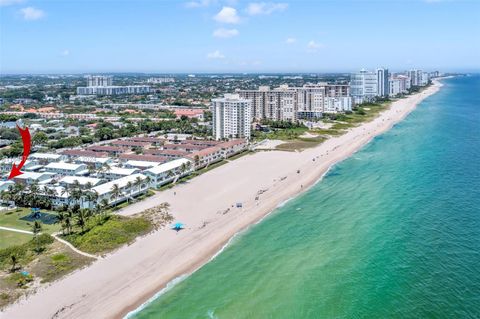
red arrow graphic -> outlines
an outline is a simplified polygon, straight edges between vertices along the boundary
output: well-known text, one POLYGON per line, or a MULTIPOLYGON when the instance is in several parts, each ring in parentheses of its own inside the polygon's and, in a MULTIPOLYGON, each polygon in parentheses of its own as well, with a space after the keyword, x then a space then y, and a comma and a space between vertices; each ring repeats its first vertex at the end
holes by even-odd
POLYGON ((28 128, 27 126, 24 130, 17 124, 17 128, 19 131, 21 135, 24 149, 22 159, 18 166, 14 163, 12 166, 12 169, 8 178, 8 179, 12 179, 16 176, 23 174, 20 170, 24 165, 30 153, 31 143, 31 138, 30 133, 28 128))

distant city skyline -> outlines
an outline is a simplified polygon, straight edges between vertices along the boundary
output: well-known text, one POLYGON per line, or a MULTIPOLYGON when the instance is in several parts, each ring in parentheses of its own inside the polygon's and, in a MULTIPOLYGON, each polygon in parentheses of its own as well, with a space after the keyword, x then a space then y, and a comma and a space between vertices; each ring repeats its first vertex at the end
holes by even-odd
POLYGON ((428 71, 439 70, 449 72, 480 72, 480 40, 478 42, 480 2, 444 0, 378 1, 287 1, 266 2, 222 0, 168 1, 76 1, 0 0, 0 74, 25 73, 190 73, 302 73, 352 72, 364 68, 387 67, 391 72, 420 68, 428 71))

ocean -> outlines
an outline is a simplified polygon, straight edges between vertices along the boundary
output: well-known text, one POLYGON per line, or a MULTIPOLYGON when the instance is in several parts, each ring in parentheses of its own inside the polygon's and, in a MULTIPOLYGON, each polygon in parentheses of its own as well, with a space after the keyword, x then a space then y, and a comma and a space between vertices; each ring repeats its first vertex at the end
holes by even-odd
POLYGON ((441 91, 425 100, 403 121, 384 134, 377 137, 350 158, 334 166, 320 183, 276 210, 273 214, 236 237, 222 253, 190 276, 159 296, 132 317, 139 319, 164 318, 480 318, 480 75, 445 79, 441 91))

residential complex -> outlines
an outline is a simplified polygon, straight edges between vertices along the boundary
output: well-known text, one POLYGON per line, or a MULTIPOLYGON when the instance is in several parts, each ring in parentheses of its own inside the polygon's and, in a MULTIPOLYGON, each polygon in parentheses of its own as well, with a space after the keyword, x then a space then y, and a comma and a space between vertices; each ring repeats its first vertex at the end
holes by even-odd
POLYGON ((325 113, 351 110, 352 104, 351 102, 349 85, 345 84, 330 84, 322 82, 315 84, 307 84, 301 87, 290 87, 287 85, 282 85, 277 88, 271 89, 267 86, 262 86, 257 90, 238 90, 237 93, 243 98, 252 101, 252 115, 255 120, 269 119, 270 120, 295 121, 299 119, 306 119, 319 118, 325 113))
POLYGON ((363 68, 360 72, 351 74, 350 83, 351 88, 350 89, 351 94, 356 104, 362 103, 365 101, 370 101, 374 99, 379 96, 378 91, 378 77, 377 73, 368 71, 363 68))
POLYGON ((235 138, 243 138, 250 139, 251 135, 251 127, 252 117, 251 112, 252 104, 250 100, 242 98, 237 94, 225 94, 223 98, 217 98, 212 100, 212 119, 213 135, 216 140, 235 138))
MULTIPOLYGON (((112 140, 105 145, 92 145, 87 148, 68 149, 62 150, 58 153, 33 153, 22 169, 23 173, 13 178, 13 182, 1 182, 1 190, 6 191, 14 184, 35 185, 39 186, 39 197, 49 197, 54 207, 75 203, 84 208, 93 208, 103 202, 109 205, 114 205, 134 198, 146 193, 149 188, 157 188, 190 174, 194 171, 247 150, 247 141, 243 139, 233 139, 229 141, 197 140, 170 140, 158 137, 144 136, 112 140), (91 199, 73 200, 70 192, 76 187, 96 193, 95 198, 91 199)), ((8 158, 0 161, 0 167, 3 177, 7 177, 14 163, 20 163, 20 158, 8 158)))

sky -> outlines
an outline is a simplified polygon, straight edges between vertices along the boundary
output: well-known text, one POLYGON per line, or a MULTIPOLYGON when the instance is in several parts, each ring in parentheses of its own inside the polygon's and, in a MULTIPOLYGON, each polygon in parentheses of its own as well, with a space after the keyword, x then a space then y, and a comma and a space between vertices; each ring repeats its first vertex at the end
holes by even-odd
POLYGON ((177 1, 161 0, 0 0, 0 74, 19 73, 87 73, 98 72, 205 73, 238 72, 254 73, 297 72, 349 72, 363 68, 387 67, 394 71, 416 68, 449 72, 480 72, 480 0, 375 0, 309 0, 264 1, 204 0, 177 1))

